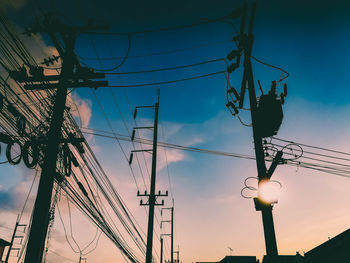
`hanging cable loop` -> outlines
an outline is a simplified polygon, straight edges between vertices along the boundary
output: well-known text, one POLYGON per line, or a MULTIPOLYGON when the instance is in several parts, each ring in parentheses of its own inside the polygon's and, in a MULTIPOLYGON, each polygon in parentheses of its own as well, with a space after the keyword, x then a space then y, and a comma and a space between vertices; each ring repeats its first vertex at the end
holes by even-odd
POLYGON ((32 169, 35 168, 38 163, 39 159, 39 148, 37 144, 32 141, 27 141, 24 145, 22 155, 23 161, 27 167, 28 168, 32 169), (30 161, 30 157, 31 155, 31 159, 30 161))
POLYGON ((13 165, 16 165, 20 163, 22 157, 21 152, 22 152, 22 148, 20 143, 17 139, 13 140, 7 145, 6 150, 6 156, 9 163, 13 165), (12 154, 12 148, 17 144, 19 147, 20 152, 17 156, 13 157, 12 154))

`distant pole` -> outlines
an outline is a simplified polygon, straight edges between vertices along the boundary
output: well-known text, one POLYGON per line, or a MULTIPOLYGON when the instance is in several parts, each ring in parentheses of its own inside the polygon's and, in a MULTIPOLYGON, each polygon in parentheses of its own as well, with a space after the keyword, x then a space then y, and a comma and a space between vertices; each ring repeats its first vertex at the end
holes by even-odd
MULTIPOLYGON (((257 104, 252 67, 251 62, 251 55, 253 40, 252 30, 255 14, 256 5, 253 4, 250 23, 249 28, 247 39, 248 39, 247 44, 244 50, 244 70, 247 75, 247 80, 251 113, 254 143, 258 176, 259 187, 261 182, 269 179, 266 168, 265 161, 264 152, 262 142, 262 138, 259 132, 257 125, 257 104)), ((266 252, 268 256, 277 256, 278 254, 272 211, 272 204, 267 204, 269 205, 264 204, 259 206, 262 213, 264 232, 265 238, 266 252)), ((254 200, 259 202, 259 199, 254 200)))
POLYGON ((171 263, 174 263, 173 259, 174 249, 174 230, 173 232, 174 228, 174 202, 173 205, 171 208, 171 263))
POLYGON ((16 233, 19 223, 18 219, 17 218, 16 222, 12 237, 11 238, 10 244, 8 250, 5 261, 5 263, 8 263, 9 258, 10 254, 13 244, 16 234, 16 233))
POLYGON ((163 263, 163 239, 161 236, 160 241, 161 245, 160 258, 160 263, 163 263))
POLYGON ((156 199, 155 191, 156 181, 156 172, 157 150, 157 145, 158 125, 158 121, 159 99, 159 94, 158 96, 158 100, 155 105, 154 129, 153 135, 153 139, 152 162, 152 167, 151 180, 149 200, 149 208, 148 227, 147 242, 146 259, 146 263, 152 263, 152 255, 153 239, 154 217, 154 211, 156 199))
POLYGON ((179 247, 178 245, 178 250, 173 252, 177 254, 177 259, 176 263, 179 263, 179 247))
POLYGON ((42 166, 42 170, 36 199, 34 206, 32 225, 30 231, 26 253, 25 259, 24 263, 41 263, 44 249, 48 226, 50 219, 50 210, 53 187, 54 180, 54 176, 56 172, 56 164, 60 141, 62 135, 61 130, 62 129, 63 117, 66 101, 68 85, 69 85, 66 80, 68 76, 72 74, 75 61, 74 47, 76 38, 74 34, 66 34, 65 39, 66 49, 63 55, 63 61, 60 82, 60 86, 57 90, 50 126, 46 140, 47 144, 44 151, 44 162, 42 166))
POLYGON ((179 255, 180 251, 179 253, 179 245, 178 245, 177 258, 177 262, 179 263, 179 257, 180 259, 179 255))

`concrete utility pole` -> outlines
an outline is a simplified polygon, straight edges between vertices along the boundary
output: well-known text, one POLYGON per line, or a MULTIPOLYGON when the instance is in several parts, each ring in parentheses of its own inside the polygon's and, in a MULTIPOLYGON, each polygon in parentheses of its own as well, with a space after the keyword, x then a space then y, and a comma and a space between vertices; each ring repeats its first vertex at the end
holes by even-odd
POLYGON ((18 215, 16 222, 12 237, 11 238, 10 244, 8 249, 6 257, 4 262, 7 263, 8 263, 10 255, 13 245, 15 238, 21 238, 22 240, 23 236, 17 236, 17 231, 18 227, 25 227, 27 226, 23 224, 19 224, 20 217, 18 215))
POLYGON ((243 70, 243 76, 240 95, 235 88, 229 85, 227 90, 228 98, 228 102, 226 106, 234 116, 239 113, 238 108, 242 110, 244 103, 245 91, 248 88, 255 152, 258 177, 258 197, 254 198, 255 207, 257 211, 261 211, 263 223, 267 258, 274 260, 278 255, 277 245, 272 213, 272 203, 262 200, 260 193, 261 185, 269 181, 277 166, 282 161, 283 150, 277 152, 268 170, 266 169, 264 149, 262 143, 262 139, 277 134, 279 128, 282 122, 283 116, 282 106, 284 98, 287 94, 286 85, 284 86, 285 92, 278 97, 276 93, 276 81, 273 81, 271 88, 268 94, 264 94, 260 95, 259 106, 257 102, 251 59, 253 40, 253 25, 255 16, 256 4, 252 4, 249 24, 247 34, 246 29, 247 5, 237 11, 241 18, 240 31, 238 35, 233 38, 237 45, 237 49, 233 50, 227 55, 227 60, 236 60, 226 68, 229 74, 240 67, 241 56, 244 55, 243 70), (238 100, 239 106, 234 105, 238 100))
POLYGON ((177 259, 176 263, 179 263, 179 247, 178 245, 178 250, 173 252, 177 254, 177 259))
POLYGON ((50 213, 49 213, 54 180, 54 176, 56 172, 56 166, 57 158, 61 136, 61 132, 62 126, 68 86, 67 80, 68 76, 73 74, 73 70, 75 63, 74 47, 76 38, 74 34, 67 34, 65 40, 66 48, 63 54, 61 54, 63 61, 59 84, 60 88, 57 91, 50 126, 47 137, 47 144, 44 151, 44 161, 41 174, 38 191, 34 207, 33 218, 29 236, 25 259, 25 263, 38 263, 42 262, 43 253, 44 249, 48 226, 50 219, 50 213))
POLYGON ((173 259, 174 249, 174 199, 173 202, 173 206, 168 208, 163 208, 162 207, 161 212, 164 210, 170 210, 171 212, 171 220, 162 220, 161 223, 166 222, 171 224, 171 234, 164 234, 166 235, 170 235, 171 237, 171 263, 174 263, 174 257, 173 259))
MULTIPOLYGON (((242 84, 242 86, 248 84, 248 86, 251 114, 253 133, 255 153, 256 155, 256 160, 258 175, 258 181, 259 187, 262 182, 270 180, 271 175, 268 175, 266 168, 265 161, 264 152, 262 142, 262 138, 259 132, 257 125, 257 104, 252 67, 251 62, 251 56, 253 41, 253 35, 252 35, 256 6, 257 5, 253 4, 251 14, 249 27, 248 32, 246 39, 246 44, 244 47, 244 75, 247 78, 242 80, 246 83, 242 84)), ((265 238, 266 252, 268 256, 274 257, 278 255, 277 245, 274 226, 272 211, 272 205, 263 203, 259 198, 254 199, 256 205, 256 209, 262 212, 262 216, 264 231, 265 238)))
MULTIPOLYGON (((31 226, 25 258, 25 263, 41 263, 42 261, 48 227, 50 220, 50 211, 54 180, 57 175, 56 170, 56 166, 60 143, 64 140, 62 137, 62 126, 68 87, 96 87, 109 85, 107 81, 95 82, 90 80, 94 78, 104 78, 104 74, 99 73, 95 73, 91 71, 78 74, 76 66, 80 66, 74 52, 74 48, 76 39, 76 34, 81 31, 85 31, 99 28, 90 26, 84 27, 70 27, 55 21, 53 22, 48 15, 41 27, 41 31, 47 32, 59 53, 62 60, 62 67, 61 74, 57 76, 44 76, 42 68, 38 71, 42 74, 27 76, 17 81, 22 82, 29 83, 46 81, 46 84, 27 84, 23 87, 28 90, 51 89, 57 89, 51 119, 49 131, 44 139, 45 146, 43 150, 44 157, 37 195, 34 206, 32 225, 31 226), (59 31, 63 43, 63 47, 57 35, 59 31), (55 81, 54 83, 49 81, 55 81)), ((73 139, 65 140, 70 143, 73 139)))
POLYGON ((137 195, 142 197, 143 196, 148 196, 148 202, 144 204, 141 199, 140 205, 149 205, 148 227, 147 240, 146 259, 146 263, 152 263, 153 238, 154 222, 154 214, 155 206, 160 205, 164 205, 164 200, 162 200, 162 203, 157 203, 155 198, 162 196, 168 196, 168 190, 164 195, 159 191, 156 195, 156 177, 157 149, 158 127, 159 98, 159 88, 158 90, 158 99, 154 106, 140 106, 136 107, 134 114, 135 119, 137 114, 137 109, 142 108, 154 108, 155 111, 154 116, 154 127, 135 127, 133 131, 132 140, 134 139, 135 133, 135 129, 153 129, 153 146, 152 150, 133 150, 130 155, 129 164, 131 164, 133 157, 133 152, 140 152, 144 151, 148 152, 152 152, 152 165, 151 176, 150 191, 149 195, 146 190, 144 194, 142 194, 138 191, 137 195))
POLYGON ((159 101, 159 97, 158 100, 155 105, 154 129, 153 132, 153 140, 152 161, 152 165, 151 180, 149 200, 149 210, 148 225, 147 244, 146 259, 146 263, 152 263, 152 257, 153 239, 154 217, 154 211, 156 200, 155 190, 156 184, 156 171, 157 151, 157 147, 158 125, 158 121, 159 101))
POLYGON ((174 249, 174 202, 173 205, 171 208, 171 263, 174 263, 173 257, 174 249))
POLYGON ((163 263, 163 239, 164 238, 160 237, 161 248, 160 255, 160 263, 163 263))

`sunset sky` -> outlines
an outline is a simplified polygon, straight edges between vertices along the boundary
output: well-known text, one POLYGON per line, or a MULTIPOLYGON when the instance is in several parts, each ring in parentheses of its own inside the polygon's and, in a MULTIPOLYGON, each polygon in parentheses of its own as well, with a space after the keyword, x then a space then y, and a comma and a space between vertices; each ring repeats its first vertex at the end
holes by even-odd
MULTIPOLYGON (((279 138, 346 152, 350 152, 350 81, 348 72, 350 68, 349 1, 333 1, 267 0, 258 2, 254 30, 253 56, 265 62, 283 68, 291 75, 284 82, 288 84, 288 96, 283 107, 284 119, 278 134, 279 138)), ((261 214, 255 210, 253 201, 240 197, 245 178, 257 176, 255 161, 237 158, 169 149, 158 147, 157 190, 169 190, 175 201, 175 248, 180 250, 180 260, 185 263, 200 261, 218 261, 230 253, 228 247, 233 249, 232 255, 251 255, 261 259, 265 253, 261 214)), ((90 89, 75 89, 71 95, 78 105, 79 113, 73 112, 78 124, 86 128, 111 132, 110 128, 95 96, 96 95, 116 133, 127 135, 134 126, 131 110, 136 106, 151 105, 156 101, 156 89, 160 87, 160 116, 159 141, 237 154, 254 155, 252 129, 243 125, 226 108, 226 79, 223 73, 208 77, 163 85, 120 88, 100 88, 94 92, 90 89), (120 111, 116 107, 114 98, 116 98, 120 111)), ((349 228, 350 179, 309 169, 280 165, 272 177, 282 183, 279 199, 273 210, 279 253, 284 255, 306 252, 349 228)), ((137 32, 191 24, 228 15, 244 2, 232 0, 204 1, 89 1, 0 0, 1 5, 19 32, 34 22, 38 10, 55 12, 68 24, 85 24, 90 17, 98 24, 109 24, 111 32, 137 32)), ((235 46, 231 39, 236 33, 231 25, 218 22, 183 29, 133 34, 129 56, 117 72, 138 71, 186 65, 225 57, 235 46)), ((87 134, 87 139, 108 176, 143 229, 147 233, 147 216, 136 195, 137 189, 128 164, 116 140, 87 134)), ((10 239, 17 215, 21 210, 35 173, 22 165, 0 164, 0 238, 10 239)), ((128 37, 123 35, 80 35, 77 40, 76 53, 84 64, 97 69, 108 69, 118 65, 128 49, 128 37)), ((182 69, 151 73, 122 75, 106 75, 110 86, 160 82, 186 78, 226 70, 226 62, 218 61, 213 63, 182 69)), ((66 241, 62 223, 56 214, 46 262, 59 263, 78 262, 79 255, 73 252, 66 241)), ((71 204, 74 238, 82 248, 94 238, 97 229, 71 204)), ((85 256, 88 262, 124 262, 119 250, 102 234, 95 250, 85 256)), ((253 61, 254 80, 260 80, 265 93, 269 90, 271 81, 280 79, 281 72, 253 61)), ((22 39, 39 62, 44 58, 40 50, 54 50, 46 34, 33 39, 22 39)), ((153 114, 151 110, 139 110, 137 120, 139 125, 152 124, 153 114)), ((66 228, 69 224, 67 200, 63 196, 58 203, 66 228)), ((21 222, 27 225, 34 201, 38 179, 21 222)), ((230 74, 231 84, 239 88, 242 75, 241 69, 230 74)), ((140 173, 134 167, 140 191, 146 190, 140 173)), ((250 114, 242 109, 239 115, 245 123, 250 124, 250 114)), ((128 156, 132 149, 131 142, 122 142, 123 149, 128 156)), ((166 237, 165 259, 169 259, 170 239, 166 237)), ((155 250, 159 253, 159 235, 154 237, 155 250)), ((2 148, 0 161, 5 160, 5 144, 2 148)), ((171 196, 165 199, 166 208, 171 205, 171 196)), ((163 220, 169 220, 169 214, 163 211, 163 220)), ((144 132, 143 137, 150 138, 152 132, 144 132)), ((169 225, 164 225, 163 231, 170 231, 169 225)), ((156 210, 157 218, 162 219, 160 212, 156 210)), ((162 232, 156 223, 156 233, 162 232)), ((10 262, 17 262, 17 258, 12 257, 10 262)), ((239 27, 238 19, 234 24, 239 27)))

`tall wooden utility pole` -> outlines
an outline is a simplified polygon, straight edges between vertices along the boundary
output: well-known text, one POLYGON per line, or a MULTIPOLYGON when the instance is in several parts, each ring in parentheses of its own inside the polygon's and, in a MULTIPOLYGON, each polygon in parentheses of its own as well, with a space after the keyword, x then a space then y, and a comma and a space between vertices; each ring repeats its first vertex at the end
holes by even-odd
MULTIPOLYGON (((104 78, 104 74, 84 71, 78 72, 78 68, 81 68, 75 54, 74 49, 76 38, 76 34, 81 31, 93 30, 103 28, 90 26, 84 27, 71 27, 52 20, 48 15, 41 27, 41 31, 48 33, 52 41, 59 53, 62 60, 62 67, 61 74, 56 76, 44 76, 42 70, 40 75, 27 76, 16 80, 23 83, 47 82, 44 84, 27 84, 23 87, 28 90, 53 89, 57 90, 51 118, 49 131, 43 141, 45 146, 43 150, 44 157, 37 195, 34 206, 33 216, 24 263, 41 263, 42 261, 48 227, 50 220, 50 211, 54 180, 57 174, 56 169, 57 158, 60 144, 64 140, 61 133, 68 87, 91 87, 108 86, 108 81, 93 81, 90 79, 99 78, 104 78), (62 41, 58 38, 57 33, 60 33, 62 41)), ((72 141, 65 139, 66 143, 72 141)))

